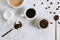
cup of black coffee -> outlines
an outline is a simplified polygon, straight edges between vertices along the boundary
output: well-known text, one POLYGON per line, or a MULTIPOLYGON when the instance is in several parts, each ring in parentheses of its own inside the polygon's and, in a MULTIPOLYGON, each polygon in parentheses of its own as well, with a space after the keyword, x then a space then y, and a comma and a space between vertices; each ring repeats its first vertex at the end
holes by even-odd
POLYGON ((36 18, 34 22, 35 24, 36 26, 37 24, 37 28, 41 28, 44 29, 48 27, 49 23, 50 22, 46 19, 38 18, 36 18))
POLYGON ((43 28, 44 29, 48 27, 49 23, 50 22, 46 19, 43 19, 38 22, 38 26, 39 28, 43 28))
POLYGON ((29 20, 32 20, 36 18, 36 10, 33 8, 27 8, 25 11, 25 18, 29 20))

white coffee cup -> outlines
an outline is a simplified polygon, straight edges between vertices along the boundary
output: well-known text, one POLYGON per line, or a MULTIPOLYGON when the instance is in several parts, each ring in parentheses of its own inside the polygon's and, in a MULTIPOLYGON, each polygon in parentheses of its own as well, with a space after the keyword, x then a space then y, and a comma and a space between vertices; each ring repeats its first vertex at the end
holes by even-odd
POLYGON ((19 6, 14 6, 8 1, 10 0, 7 0, 7 2, 9 5, 10 6, 14 8, 21 8, 23 6, 24 2, 24 0, 23 1, 19 6))
POLYGON ((9 20, 13 20, 15 17, 15 15, 12 11, 6 10, 3 14, 4 19, 9 20))
MULTIPOLYGON (((37 17, 34 21, 34 22, 37 27, 38 28, 42 28, 43 30, 43 28, 40 24, 41 21, 44 20, 48 21, 48 25, 45 27, 47 28, 49 24, 49 23, 48 19, 38 18, 37 17)), ((44 29, 45 29, 45 28, 44 27, 44 29)))
POLYGON ((27 8, 24 13, 24 14, 21 15, 22 17, 25 17, 26 19, 31 20, 35 19, 37 15, 36 15, 36 11, 35 8, 27 8), (27 12, 29 12, 29 14, 27 12), (29 16, 26 15, 29 15, 29 16), (29 12, 30 11, 30 12, 29 12), (31 14, 30 14, 31 13, 31 14), (32 15, 32 16, 31 16, 32 15), (30 17, 29 17, 30 16, 30 17))

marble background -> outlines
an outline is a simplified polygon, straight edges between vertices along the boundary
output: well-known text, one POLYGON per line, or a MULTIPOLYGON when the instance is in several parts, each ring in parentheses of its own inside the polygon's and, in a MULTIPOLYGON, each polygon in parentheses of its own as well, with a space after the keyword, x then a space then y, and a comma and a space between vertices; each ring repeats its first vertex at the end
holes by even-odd
MULTIPOLYGON (((60 1, 60 0, 50 0, 50 3, 52 1, 53 2, 53 4, 50 9, 46 10, 45 7, 50 6, 49 2, 47 2, 46 0, 25 0, 24 3, 23 7, 19 9, 14 9, 14 8, 12 8, 8 4, 6 0, 0 0, 0 36, 2 35, 13 27, 13 21, 19 20, 22 21, 23 24, 23 27, 21 29, 18 29, 17 30, 15 29, 8 34, 5 37, 2 38, 2 37, 0 37, 0 40, 55 40, 55 22, 53 18, 54 14, 50 14, 49 11, 56 12, 57 15, 60 15, 60 11, 57 11, 55 9, 58 6, 56 3, 59 1, 60 1), (37 12, 37 18, 44 18, 44 19, 48 19, 49 22, 49 25, 48 28, 45 29, 39 29, 37 28, 37 25, 34 25, 33 22, 21 17, 21 14, 24 14, 25 9, 29 7, 34 7, 36 9, 36 12, 37 12), (14 20, 11 20, 9 21, 9 25, 6 20, 3 18, 3 14, 6 10, 9 10, 12 11, 14 13, 16 18, 14 20), (33 4, 36 4, 36 6, 35 7, 33 6, 33 4), (43 2, 43 5, 41 5, 41 2, 43 2), (53 24, 50 24, 50 22, 53 22, 53 24)), ((58 40, 60 39, 59 37, 60 37, 60 34, 59 33, 60 33, 60 25, 59 24, 57 24, 58 25, 57 27, 58 27, 58 40)), ((58 21, 60 21, 60 19, 58 21)), ((60 5, 60 4, 59 4, 60 5)))

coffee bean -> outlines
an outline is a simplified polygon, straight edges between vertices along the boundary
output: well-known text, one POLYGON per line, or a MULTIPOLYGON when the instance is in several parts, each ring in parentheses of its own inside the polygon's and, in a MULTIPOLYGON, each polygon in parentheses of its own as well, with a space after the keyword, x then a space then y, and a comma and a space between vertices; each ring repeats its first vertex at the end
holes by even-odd
POLYGON ((40 3, 43 4, 43 2, 40 3))
POLYGON ((57 7, 60 8, 60 6, 57 7))
POLYGON ((48 1, 50 0, 46 0, 48 1))
POLYGON ((32 5, 35 6, 35 4, 32 5))
POLYGON ((49 9, 47 7, 44 9, 49 9))
POLYGON ((54 3, 50 2, 51 5, 54 3))
POLYGON ((53 24, 51 21, 50 24, 53 24))
POLYGON ((50 6, 47 7, 50 8, 50 6))
POLYGON ((53 14, 56 14, 56 12, 53 12, 53 14))
POLYGON ((51 14, 52 14, 51 10, 50 13, 51 14))
POLYGON ((59 2, 56 3, 59 4, 59 2))
POLYGON ((57 7, 56 10, 59 10, 57 7))

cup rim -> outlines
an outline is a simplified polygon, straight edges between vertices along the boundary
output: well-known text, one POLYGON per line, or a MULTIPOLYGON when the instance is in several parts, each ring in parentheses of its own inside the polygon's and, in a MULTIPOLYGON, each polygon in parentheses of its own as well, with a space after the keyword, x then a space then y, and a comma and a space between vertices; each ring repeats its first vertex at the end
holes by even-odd
POLYGON ((23 6, 24 2, 24 0, 23 1, 21 5, 17 6, 16 7, 10 4, 9 0, 7 0, 7 2, 9 5, 10 6, 13 8, 21 8, 23 6))
POLYGON ((26 11, 31 8, 35 10, 35 8, 30 7, 26 9, 25 10, 24 14, 26 19, 31 20, 35 19, 37 15, 36 13, 35 16, 32 18, 28 18, 26 15, 26 11))
MULTIPOLYGON (((39 24, 41 20, 43 20, 42 18, 40 21, 39 19, 38 26, 40 28, 41 28, 39 24)), ((49 19, 44 19, 47 20, 49 19)), ((49 24, 48 23, 48 25, 49 25, 49 24)), ((43 28, 42 27, 42 29, 43 29, 43 28)), ((44 27, 44 29, 45 29, 45 28, 44 27)))

